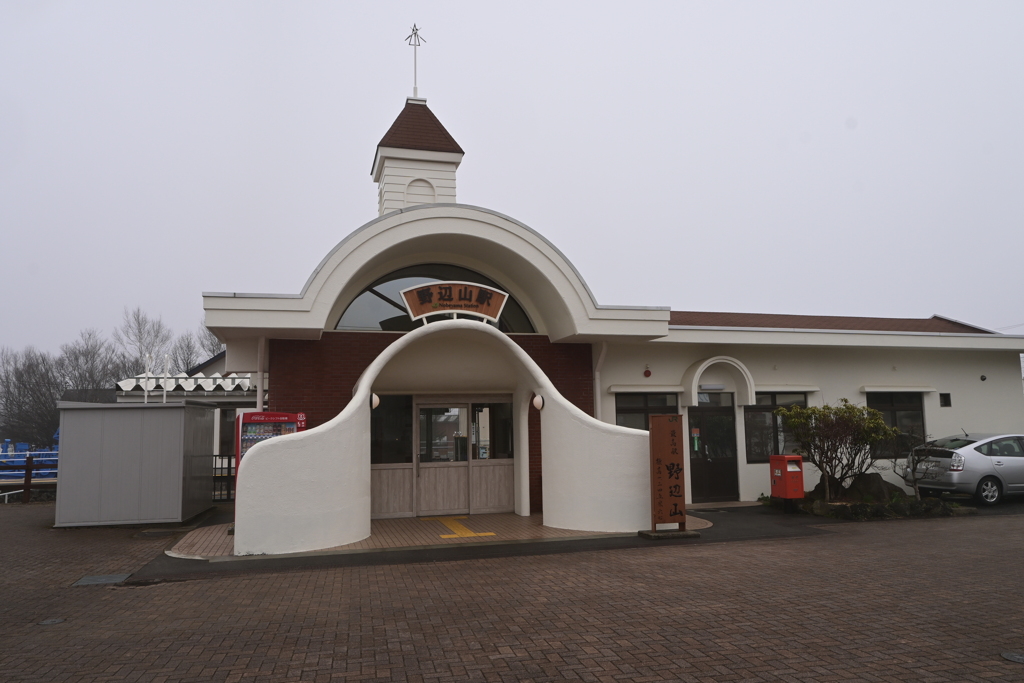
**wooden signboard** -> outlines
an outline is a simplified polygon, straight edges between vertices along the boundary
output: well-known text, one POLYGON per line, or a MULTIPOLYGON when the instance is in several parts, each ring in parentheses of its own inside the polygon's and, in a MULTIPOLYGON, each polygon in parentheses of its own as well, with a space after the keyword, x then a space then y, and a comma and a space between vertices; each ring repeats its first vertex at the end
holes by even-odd
POLYGON ((401 291, 401 295, 412 319, 416 320, 428 315, 442 313, 467 313, 497 322, 508 296, 505 292, 478 284, 465 282, 436 282, 408 288, 401 291))
POLYGON ((685 530, 685 492, 682 421, 680 415, 650 415, 650 455, 652 515, 652 530, 656 529, 658 524, 679 523, 681 530, 685 530))

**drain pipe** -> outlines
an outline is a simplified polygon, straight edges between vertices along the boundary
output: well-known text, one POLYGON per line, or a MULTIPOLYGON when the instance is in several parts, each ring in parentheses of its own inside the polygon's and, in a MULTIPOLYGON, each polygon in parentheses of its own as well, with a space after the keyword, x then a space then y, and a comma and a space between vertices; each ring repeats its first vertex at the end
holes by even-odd
POLYGON ((264 412, 264 402, 263 400, 265 388, 265 379, 263 370, 265 362, 265 355, 266 337, 260 336, 257 342, 257 362, 256 385, 256 412, 264 412))
POLYGON ((602 420, 602 412, 601 407, 602 403, 601 382, 600 377, 607 351, 608 346, 607 342, 602 342, 600 351, 597 362, 594 369, 594 416, 598 421, 602 420))

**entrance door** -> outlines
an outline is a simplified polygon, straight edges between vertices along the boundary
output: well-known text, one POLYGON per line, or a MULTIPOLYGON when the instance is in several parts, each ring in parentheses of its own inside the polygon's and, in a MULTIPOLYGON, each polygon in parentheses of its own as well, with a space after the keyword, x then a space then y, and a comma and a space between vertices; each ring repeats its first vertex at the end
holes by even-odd
POLYGON ((690 480, 693 503, 734 501, 739 499, 735 426, 734 408, 710 408, 692 407, 688 409, 690 436, 690 480))
POLYGON ((416 514, 420 516, 509 512, 514 511, 514 465, 512 441, 512 405, 510 401, 465 402, 416 402, 415 490, 416 514))
POLYGON ((468 460, 470 433, 468 405, 446 405, 432 406, 420 405, 418 409, 417 490, 417 511, 418 515, 464 514, 469 512, 469 469, 468 460))

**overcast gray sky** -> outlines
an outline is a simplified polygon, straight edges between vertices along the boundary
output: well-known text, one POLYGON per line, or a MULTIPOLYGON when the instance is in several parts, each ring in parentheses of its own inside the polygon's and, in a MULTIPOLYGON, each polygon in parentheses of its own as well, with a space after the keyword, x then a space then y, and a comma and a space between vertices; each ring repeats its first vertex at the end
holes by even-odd
POLYGON ((326 251, 376 214, 376 189, 369 174, 375 147, 412 92, 412 49, 402 42, 414 21, 422 28, 419 92, 467 153, 458 175, 458 200, 504 212, 543 233, 575 263, 601 304, 662 305, 687 310, 924 317, 935 313, 1024 335, 1024 39, 1024 2, 402 3, 274 2, 5 2, 0 13, 0 346, 54 348, 88 326, 110 332, 125 306, 140 306, 180 331, 199 324, 202 291, 297 292, 326 251))

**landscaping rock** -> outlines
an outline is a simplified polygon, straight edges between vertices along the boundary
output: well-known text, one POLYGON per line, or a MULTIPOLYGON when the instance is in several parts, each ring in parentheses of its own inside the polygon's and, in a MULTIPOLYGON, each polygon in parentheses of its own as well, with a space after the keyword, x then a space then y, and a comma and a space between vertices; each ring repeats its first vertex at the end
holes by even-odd
POLYGON ((886 504, 895 498, 905 498, 906 494, 902 488, 884 480, 880 474, 876 472, 859 474, 854 479, 844 495, 845 499, 854 502, 859 502, 881 504, 886 504))
MULTIPOLYGON (((825 475, 822 474, 818 483, 813 490, 806 494, 808 498, 816 500, 825 500, 825 475)), ((830 489, 832 501, 840 499, 844 496, 844 490, 841 484, 835 477, 831 478, 830 489)))

